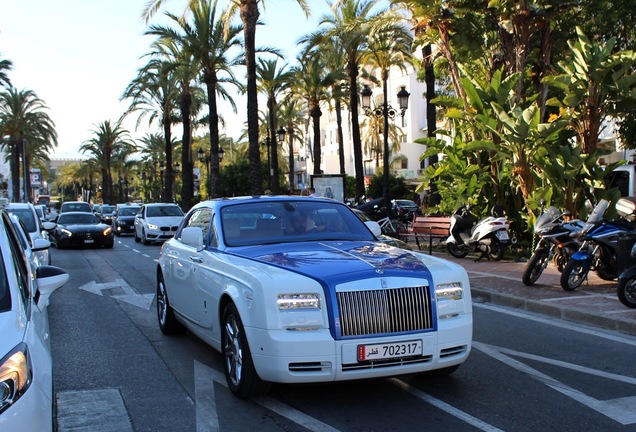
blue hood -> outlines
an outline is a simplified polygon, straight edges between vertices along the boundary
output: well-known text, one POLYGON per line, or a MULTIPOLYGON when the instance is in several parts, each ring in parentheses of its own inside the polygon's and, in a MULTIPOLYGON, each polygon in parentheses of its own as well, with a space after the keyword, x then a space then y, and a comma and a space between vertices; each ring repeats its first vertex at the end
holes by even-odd
POLYGON ((322 280, 330 284, 342 283, 363 278, 384 276, 421 277, 430 279, 430 273, 424 263, 415 256, 407 251, 377 242, 341 241, 329 241, 327 242, 314 242, 292 243, 240 248, 235 253, 242 256, 302 274, 315 279, 322 280))

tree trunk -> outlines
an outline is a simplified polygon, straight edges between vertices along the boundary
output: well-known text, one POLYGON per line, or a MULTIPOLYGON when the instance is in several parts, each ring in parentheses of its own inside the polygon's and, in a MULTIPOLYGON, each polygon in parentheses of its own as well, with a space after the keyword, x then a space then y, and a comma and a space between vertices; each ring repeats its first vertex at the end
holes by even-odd
POLYGON ((319 175, 323 173, 320 167, 321 163, 321 150, 320 127, 320 118, 322 114, 319 106, 319 102, 315 101, 314 105, 310 112, 313 122, 313 152, 314 156, 313 175, 319 175))
POLYGON ((258 4, 257 0, 240 0, 240 14, 242 22, 244 26, 244 34, 245 60, 247 72, 247 113, 250 169, 249 177, 250 187, 250 191, 252 195, 260 195, 262 192, 262 178, 259 143, 258 118, 258 99, 256 66, 255 51, 255 37, 256 25, 259 17, 258 4))
POLYGON ((337 125, 337 137, 339 156, 340 174, 345 174, 345 166, 344 145, 344 141, 342 123, 342 114, 341 101, 338 95, 335 102, 335 109, 337 125))
POLYGON ((363 156, 359 122, 358 103, 358 89, 357 84, 358 68, 357 64, 354 60, 350 60, 347 67, 349 78, 350 98, 350 102, 352 129, 352 140, 354 155, 355 181, 356 187, 356 192, 355 201, 359 202, 365 193, 364 177, 363 156))
POLYGON ((207 92, 209 111, 209 124, 210 146, 210 176, 211 178, 209 194, 211 198, 216 198, 220 197, 219 159, 218 157, 219 143, 219 129, 218 124, 219 120, 216 99, 216 76, 210 76, 206 78, 207 92))
POLYGON ((182 142, 182 155, 181 159, 182 171, 181 207, 185 210, 189 209, 192 205, 194 184, 193 177, 193 164, 191 140, 191 121, 190 119, 191 95, 188 90, 181 94, 181 109, 183 129, 182 142))
POLYGON ((164 120, 163 120, 166 160, 165 159, 164 183, 162 193, 162 203, 168 203, 172 201, 173 174, 172 159, 173 161, 171 135, 171 128, 169 114, 167 111, 164 115, 164 120))
POLYGON ((277 105, 275 100, 271 95, 268 99, 269 123, 269 128, 271 139, 271 170, 269 174, 271 179, 271 190, 274 195, 278 195, 280 192, 279 169, 278 158, 278 146, 276 126, 276 111, 277 105))

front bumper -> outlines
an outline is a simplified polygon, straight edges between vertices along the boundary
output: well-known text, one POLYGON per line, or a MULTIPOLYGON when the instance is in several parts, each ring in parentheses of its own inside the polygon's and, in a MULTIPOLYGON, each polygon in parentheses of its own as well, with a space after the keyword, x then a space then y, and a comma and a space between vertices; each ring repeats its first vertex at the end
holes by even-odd
POLYGON ((385 377, 424 372, 458 365, 465 361, 471 349, 472 339, 472 314, 441 320, 437 331, 342 340, 334 340, 328 329, 305 331, 292 331, 282 330, 270 331, 252 328, 246 328, 255 367, 260 378, 266 381, 285 383, 302 383, 340 381, 359 379, 385 377), (413 341, 418 339, 422 341, 423 351, 422 356, 373 362, 357 362, 358 345, 413 341))

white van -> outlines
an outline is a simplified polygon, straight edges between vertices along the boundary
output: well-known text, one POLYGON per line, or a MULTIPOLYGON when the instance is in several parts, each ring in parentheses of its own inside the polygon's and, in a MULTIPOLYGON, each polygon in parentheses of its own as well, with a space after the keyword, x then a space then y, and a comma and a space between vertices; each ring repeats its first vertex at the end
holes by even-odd
POLYGON ((636 196, 636 165, 631 163, 630 164, 622 165, 616 168, 606 176, 605 181, 606 187, 609 189, 615 187, 619 189, 622 197, 632 197, 636 196))

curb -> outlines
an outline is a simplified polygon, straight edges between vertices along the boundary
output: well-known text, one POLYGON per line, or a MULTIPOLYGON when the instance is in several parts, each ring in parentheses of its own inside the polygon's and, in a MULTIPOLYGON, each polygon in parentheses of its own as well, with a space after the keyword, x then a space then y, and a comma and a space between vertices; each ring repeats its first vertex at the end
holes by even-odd
POLYGON ((593 313, 586 310, 569 306, 566 307, 544 302, 540 300, 534 300, 512 295, 500 293, 478 288, 470 288, 474 303, 489 303, 496 305, 522 310, 568 321, 602 328, 636 336, 636 322, 605 314, 593 313))

